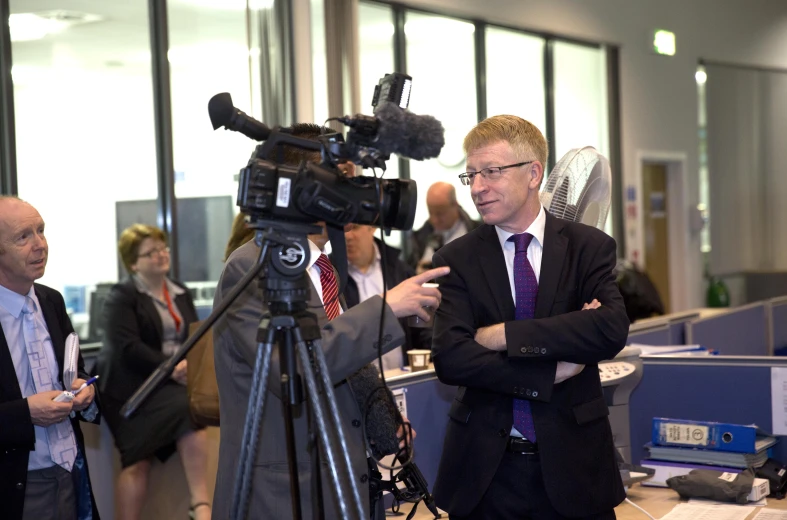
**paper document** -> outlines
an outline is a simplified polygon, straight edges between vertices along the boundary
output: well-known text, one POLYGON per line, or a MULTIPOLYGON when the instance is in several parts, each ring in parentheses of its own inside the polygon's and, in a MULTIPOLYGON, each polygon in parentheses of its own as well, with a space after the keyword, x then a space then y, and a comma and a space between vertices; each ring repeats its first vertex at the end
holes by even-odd
POLYGON ((755 517, 753 517, 753 520, 787 520, 787 511, 783 511, 767 509, 761 509, 755 517))
POLYGON ((79 350, 79 339, 76 333, 72 332, 66 339, 65 344, 65 348, 63 370, 63 379, 65 390, 67 391, 71 390, 73 382, 77 377, 79 350))
POLYGON ((407 417, 406 389, 407 388, 399 388, 397 389, 393 389, 392 392, 396 404, 398 409, 402 416, 407 417))
MULTIPOLYGON (((688 503, 693 503, 711 505, 730 505, 730 503, 727 503, 713 500, 697 498, 691 498, 688 503)), ((767 506, 767 498, 763 497, 763 498, 757 501, 750 501, 745 504, 740 504, 741 506, 758 507, 762 507, 767 506)))
POLYGON ((661 518, 661 520, 745 520, 752 511, 750 508, 736 505, 710 505, 694 502, 677 504, 671 512, 661 518))
POLYGON ((771 367, 771 392, 772 414, 772 435, 787 435, 787 368, 783 367, 771 367))

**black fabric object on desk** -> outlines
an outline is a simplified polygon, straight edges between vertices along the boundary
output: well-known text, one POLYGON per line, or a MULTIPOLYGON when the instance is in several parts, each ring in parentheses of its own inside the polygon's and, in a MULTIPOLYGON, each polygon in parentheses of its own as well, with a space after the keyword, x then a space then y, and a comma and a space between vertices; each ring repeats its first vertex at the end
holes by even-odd
POLYGON ((723 473, 719 471, 707 470, 692 470, 689 474, 669 478, 666 482, 669 487, 679 493, 682 498, 701 498, 741 504, 746 504, 754 482, 754 471, 750 468, 739 474, 723 473), (724 476, 729 476, 731 481, 725 479, 724 476))

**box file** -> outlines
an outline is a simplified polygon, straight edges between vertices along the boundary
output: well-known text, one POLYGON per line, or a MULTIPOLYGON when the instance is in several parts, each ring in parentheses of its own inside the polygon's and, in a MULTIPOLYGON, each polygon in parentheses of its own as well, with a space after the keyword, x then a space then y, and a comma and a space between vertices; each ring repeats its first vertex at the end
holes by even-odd
POLYGON ((756 454, 775 444, 777 439, 760 429, 755 425, 745 425, 700 421, 666 418, 653 418, 652 441, 654 446, 698 448, 709 450, 756 454))

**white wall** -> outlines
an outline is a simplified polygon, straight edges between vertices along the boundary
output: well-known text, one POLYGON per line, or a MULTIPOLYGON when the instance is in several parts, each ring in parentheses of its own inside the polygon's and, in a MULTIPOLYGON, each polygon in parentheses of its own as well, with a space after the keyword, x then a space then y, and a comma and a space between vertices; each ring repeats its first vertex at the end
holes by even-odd
MULTIPOLYGON (((787 67, 787 2, 770 2, 766 0, 663 0, 659 2, 640 0, 447 0, 410 0, 407 5, 443 12, 447 14, 481 19, 513 26, 620 45, 622 143, 624 192, 627 185, 635 185, 640 192, 637 176, 637 155, 645 150, 686 154, 687 191, 684 212, 699 202, 698 174, 697 91, 694 76, 699 58, 764 66, 787 67), (656 27, 676 32, 677 55, 669 58, 650 53, 649 36, 656 27)), ((688 241, 689 252, 685 264, 686 296, 682 299, 688 307, 700 306, 704 301, 699 234, 692 234, 688 241)), ((643 235, 638 221, 626 221, 626 250, 630 257, 643 250, 643 235)))

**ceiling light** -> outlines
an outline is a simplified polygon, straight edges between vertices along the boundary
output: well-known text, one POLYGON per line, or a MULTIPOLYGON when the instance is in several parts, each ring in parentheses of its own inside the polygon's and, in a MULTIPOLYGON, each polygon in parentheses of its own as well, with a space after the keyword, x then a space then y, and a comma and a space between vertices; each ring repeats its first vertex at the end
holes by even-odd
POLYGON ((675 33, 667 30, 655 30, 653 36, 652 43, 652 47, 655 53, 670 56, 674 56, 676 52, 676 40, 675 33))
POLYGON ((695 79, 698 85, 703 85, 706 83, 707 79, 707 73, 702 69, 698 69, 695 74, 695 79))
POLYGON ((9 20, 11 39, 12 42, 32 41, 41 39, 48 35, 62 31, 67 25, 65 23, 45 18, 33 13, 20 13, 18 14, 11 14, 9 20))
POLYGON ((102 20, 101 16, 85 13, 63 10, 54 10, 32 13, 23 13, 11 14, 9 21, 12 42, 18 42, 40 40, 51 34, 55 34, 73 26, 102 20))

